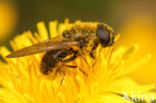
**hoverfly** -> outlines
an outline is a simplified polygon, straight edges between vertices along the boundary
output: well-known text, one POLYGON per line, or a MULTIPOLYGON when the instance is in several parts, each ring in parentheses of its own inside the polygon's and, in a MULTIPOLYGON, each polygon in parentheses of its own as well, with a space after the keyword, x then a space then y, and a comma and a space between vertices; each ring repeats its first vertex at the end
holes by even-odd
POLYGON ((74 24, 68 29, 63 31, 62 34, 48 40, 43 41, 28 47, 13 52, 7 56, 5 57, 10 58, 14 58, 26 56, 35 54, 43 52, 46 52, 41 61, 40 71, 45 75, 46 75, 52 72, 54 68, 58 66, 58 63, 63 63, 71 61, 75 59, 76 57, 88 54, 94 59, 95 59, 95 57, 93 53, 95 49, 96 49, 98 45, 102 45, 102 47, 107 47, 113 45, 115 35, 111 28, 107 25, 103 23, 97 23, 96 25, 90 22, 83 22, 79 24, 74 24), (70 56, 69 58, 65 58, 68 56, 70 56))

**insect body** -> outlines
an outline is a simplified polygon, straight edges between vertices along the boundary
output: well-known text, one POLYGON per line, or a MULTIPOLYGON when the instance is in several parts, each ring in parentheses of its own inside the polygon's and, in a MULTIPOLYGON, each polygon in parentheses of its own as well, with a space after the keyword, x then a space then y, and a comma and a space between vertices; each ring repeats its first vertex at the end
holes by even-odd
POLYGON ((47 74, 51 73, 53 70, 53 68, 57 67, 59 62, 63 62, 61 63, 65 62, 70 61, 76 58, 77 51, 74 51, 71 47, 70 49, 66 49, 54 50, 48 51, 43 57, 41 63, 41 65, 40 69, 42 73, 46 75, 47 74), (63 59, 68 56, 70 55, 73 56, 68 59, 63 59), (71 55, 72 54, 74 55, 71 55))
POLYGON ((32 46, 21 49, 14 52, 7 56, 9 58, 13 58, 31 55, 38 53, 44 52, 48 52, 43 56, 41 63, 41 65, 40 69, 42 73, 46 75, 47 74, 51 73, 53 70, 53 68, 57 67, 59 62, 63 63, 64 62, 72 61, 73 60, 78 56, 82 56, 88 54, 94 59, 95 59, 95 56, 93 54, 94 50, 96 49, 99 44, 103 46, 101 47, 107 47, 113 45, 115 35, 112 30, 108 25, 101 23, 94 24, 96 23, 83 22, 85 23, 75 24, 68 29, 63 32, 62 31, 62 35, 57 36, 48 40, 40 42, 40 43, 32 45, 32 46), (65 57, 70 56, 67 58, 65 57))

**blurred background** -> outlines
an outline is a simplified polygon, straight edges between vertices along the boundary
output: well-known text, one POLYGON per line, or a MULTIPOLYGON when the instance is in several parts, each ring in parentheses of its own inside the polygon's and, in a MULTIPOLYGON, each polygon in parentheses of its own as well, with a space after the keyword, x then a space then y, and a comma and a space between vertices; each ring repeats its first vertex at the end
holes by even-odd
POLYGON ((121 37, 118 44, 129 47, 133 44, 139 44, 140 46, 139 50, 135 56, 134 61, 144 56, 148 53, 152 53, 152 59, 146 64, 134 72, 129 75, 139 82, 144 84, 154 82, 156 82, 156 39, 156 0, 0 0, 0 45, 4 45, 9 46, 9 40, 13 38, 15 35, 20 34, 25 31, 30 30, 33 32, 37 31, 36 27, 36 23, 40 21, 44 21, 48 27, 48 22, 54 20, 58 20, 59 22, 63 22, 65 18, 69 18, 71 23, 76 20, 89 21, 97 21, 106 23, 114 28, 115 31, 120 33, 121 37))

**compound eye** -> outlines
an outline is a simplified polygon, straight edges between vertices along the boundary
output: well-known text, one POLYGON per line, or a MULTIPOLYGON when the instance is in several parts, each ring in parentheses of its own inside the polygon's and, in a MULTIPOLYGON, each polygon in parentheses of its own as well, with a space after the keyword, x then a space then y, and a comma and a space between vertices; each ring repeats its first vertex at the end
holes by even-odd
POLYGON ((110 36, 111 38, 110 33, 111 35, 110 31, 106 30, 108 29, 106 28, 105 27, 103 24, 99 24, 97 27, 96 35, 97 35, 102 46, 105 47, 110 46, 110 40, 111 42, 110 36))

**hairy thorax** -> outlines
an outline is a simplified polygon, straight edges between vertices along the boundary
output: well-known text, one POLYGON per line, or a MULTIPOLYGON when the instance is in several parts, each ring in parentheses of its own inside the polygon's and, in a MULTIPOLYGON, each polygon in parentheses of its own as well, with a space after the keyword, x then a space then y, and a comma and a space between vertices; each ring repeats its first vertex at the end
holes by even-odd
POLYGON ((70 28, 66 30, 62 33, 63 37, 64 37, 68 39, 76 40, 76 41, 80 42, 80 46, 81 52, 85 53, 91 51, 91 49, 96 41, 97 41, 96 30, 97 26, 96 28, 96 24, 91 23, 87 22, 86 23, 76 24, 74 25, 70 28))

